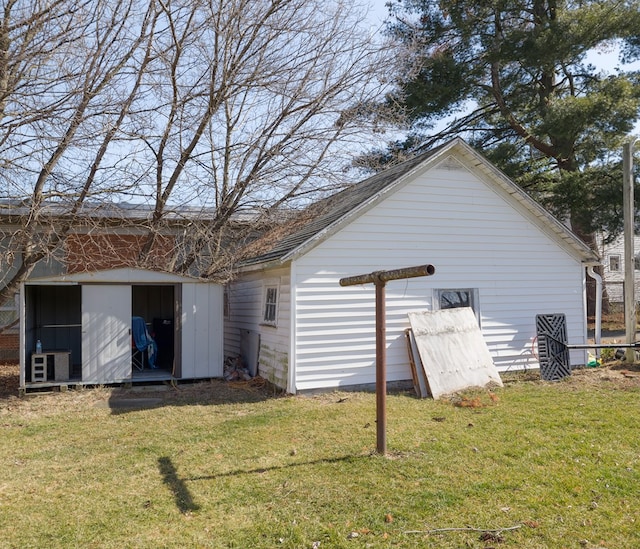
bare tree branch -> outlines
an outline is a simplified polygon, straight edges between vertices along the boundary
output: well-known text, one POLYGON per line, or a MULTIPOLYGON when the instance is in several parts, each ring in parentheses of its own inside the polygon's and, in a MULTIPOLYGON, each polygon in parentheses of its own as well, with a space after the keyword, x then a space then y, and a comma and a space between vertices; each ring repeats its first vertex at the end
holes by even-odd
POLYGON ((345 177, 342 168, 375 138, 372 129, 357 113, 371 105, 384 92, 394 59, 362 24, 365 12, 344 0, 174 0, 8 0, 0 17, 0 211, 8 223, 0 225, 0 302, 7 299, 40 261, 63 268, 66 260, 79 269, 82 253, 93 254, 98 242, 113 264, 160 268, 202 276, 228 271, 233 259, 232 242, 249 236, 250 229, 236 218, 272 219, 272 210, 297 207, 337 185, 345 177))

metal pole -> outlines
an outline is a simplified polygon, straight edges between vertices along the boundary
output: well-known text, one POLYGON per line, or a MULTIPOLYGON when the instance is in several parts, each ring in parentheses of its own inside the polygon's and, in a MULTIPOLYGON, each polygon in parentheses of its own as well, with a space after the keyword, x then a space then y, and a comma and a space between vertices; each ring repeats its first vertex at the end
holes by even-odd
POLYGON ((377 452, 380 454, 386 454, 386 394, 387 390, 386 385, 386 317, 385 294, 385 287, 386 283, 378 278, 374 281, 376 292, 376 421, 377 443, 377 452))
MULTIPOLYGON (((634 220, 635 216, 634 199, 633 154, 634 141, 623 144, 623 207, 624 229, 624 263, 625 267, 624 286, 625 339, 626 344, 630 345, 635 342, 636 326, 636 315, 634 273, 635 268, 634 247, 634 220)), ((627 348, 625 355, 626 362, 635 363, 635 352, 633 348, 627 348)))
POLYGON ((420 265, 422 266, 411 267, 385 271, 377 271, 372 273, 343 278, 338 281, 341 286, 347 286, 364 284, 369 283, 374 283, 378 280, 385 282, 393 280, 433 275, 435 272, 435 268, 432 264, 420 265))
POLYGON ((339 280, 340 286, 349 286, 370 283, 374 283, 376 304, 375 308, 376 324, 376 411, 377 453, 386 454, 386 320, 385 287, 386 281, 433 275, 436 268, 432 265, 428 264, 419 266, 386 271, 377 271, 372 273, 343 278, 339 280))

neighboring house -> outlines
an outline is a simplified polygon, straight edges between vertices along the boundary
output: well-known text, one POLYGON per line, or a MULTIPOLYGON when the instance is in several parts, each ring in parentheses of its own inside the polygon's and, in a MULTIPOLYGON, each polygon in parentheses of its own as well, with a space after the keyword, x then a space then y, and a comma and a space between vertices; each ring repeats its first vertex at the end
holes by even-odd
MULTIPOLYGON (((312 206, 286 236, 266 235, 254 248, 261 250, 238 265, 237 279, 228 285, 225 300, 225 355, 245 355, 245 360, 258 361, 258 374, 290 392, 372 384, 375 380, 375 285, 340 287, 339 280, 344 277, 433 263, 436 270, 433 276, 388 282, 386 288, 387 381, 396 383, 411 379, 404 330, 409 327, 407 312, 469 305, 474 310, 495 364, 500 371, 539 367, 535 352, 536 314, 565 313, 569 342, 580 345, 586 342, 585 266, 599 264, 599 258, 588 247, 464 141, 456 139, 436 149, 380 173, 312 206), (256 350, 249 354, 240 344, 249 340, 256 350)), ((585 351, 571 351, 572 364, 585 364, 585 351)))
MULTIPOLYGON (((601 235, 599 246, 600 252, 603 262, 602 276, 609 304, 622 309, 624 305, 624 280, 625 276, 624 249, 624 236, 620 235, 612 243, 605 243, 605 239, 601 235)), ((640 301, 640 236, 636 235, 634 238, 634 255, 635 259, 634 264, 634 276, 635 282, 634 286, 636 303, 640 301)))

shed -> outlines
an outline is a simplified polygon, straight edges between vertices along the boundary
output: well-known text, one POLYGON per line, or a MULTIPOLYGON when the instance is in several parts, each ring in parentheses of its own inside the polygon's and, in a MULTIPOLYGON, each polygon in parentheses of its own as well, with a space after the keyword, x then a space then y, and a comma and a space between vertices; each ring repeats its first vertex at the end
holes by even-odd
MULTIPOLYGON (((225 354, 242 354, 241 334, 251 334, 258 343, 258 374, 290 392, 368 385, 375 383, 375 288, 371 285, 340 287, 339 280, 344 277, 429 263, 437 268, 434 276, 389 282, 386 287, 386 317, 387 381, 400 382, 412 379, 404 332, 409 327, 408 312, 467 306, 472 308, 498 371, 537 368, 535 314, 562 313, 566 314, 569 341, 577 344, 586 342, 586 266, 600 263, 597 254, 462 139, 455 139, 442 146, 370 177, 312 206, 285 236, 264 235, 269 247, 238 264, 238 277, 228 285, 228 306, 225 323, 225 354)), ((585 363, 585 351, 572 351, 573 364, 585 363)))
POLYGON ((155 271, 131 268, 119 268, 107 270, 29 279, 20 286, 20 389, 75 384, 104 384, 221 377, 223 372, 223 289, 221 285, 194 278, 155 271), (152 362, 147 354, 139 352, 132 337, 132 321, 134 317, 142 318, 147 331, 155 343, 152 362))

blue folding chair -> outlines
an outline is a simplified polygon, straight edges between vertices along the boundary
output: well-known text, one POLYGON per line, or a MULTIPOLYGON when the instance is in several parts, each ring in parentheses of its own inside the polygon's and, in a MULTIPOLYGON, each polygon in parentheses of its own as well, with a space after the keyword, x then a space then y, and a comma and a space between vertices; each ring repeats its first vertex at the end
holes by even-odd
POLYGON ((147 363, 151 369, 157 369, 155 363, 157 352, 157 345, 149 333, 145 322, 142 317, 134 316, 132 319, 132 335, 133 343, 132 362, 135 368, 141 371, 145 368, 145 358, 144 353, 147 352, 147 363))

